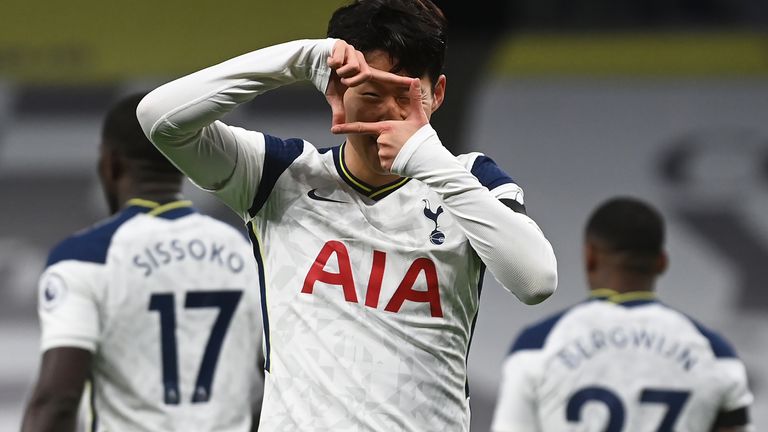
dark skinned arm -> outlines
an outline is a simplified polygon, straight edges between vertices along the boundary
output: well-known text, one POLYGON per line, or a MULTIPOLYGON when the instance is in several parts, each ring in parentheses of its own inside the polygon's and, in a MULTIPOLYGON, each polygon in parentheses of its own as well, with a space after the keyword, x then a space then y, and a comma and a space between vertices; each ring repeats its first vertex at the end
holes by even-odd
POLYGON ((77 414, 85 383, 90 373, 92 355, 89 351, 78 348, 52 348, 43 354, 38 380, 31 397, 27 405, 22 425, 22 432, 74 432, 76 427, 77 414))

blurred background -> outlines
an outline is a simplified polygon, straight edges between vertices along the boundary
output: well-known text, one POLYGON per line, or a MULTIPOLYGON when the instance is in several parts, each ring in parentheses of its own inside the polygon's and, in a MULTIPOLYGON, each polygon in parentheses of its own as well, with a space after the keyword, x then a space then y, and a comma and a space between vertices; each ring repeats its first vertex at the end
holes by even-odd
MULTIPOLYGON (((492 157, 525 188, 527 208, 552 242, 559 260, 560 286, 555 296, 536 308, 521 305, 488 275, 469 361, 474 431, 488 430, 502 362, 511 341, 522 326, 584 298, 586 290, 580 257, 582 228, 593 206, 616 194, 632 194, 656 203, 668 220, 671 267, 658 286, 663 301, 693 315, 731 340, 747 365, 757 400, 753 410, 757 431, 768 426, 768 211, 768 2, 761 0, 477 0, 470 2, 443 2, 453 26, 449 42, 447 100, 435 117, 436 129, 454 151, 479 150, 492 157)), ((323 37, 328 15, 345 1, 315 0, 184 2, 70 0, 64 3, 4 0, 0 26, 0 353, 0 431, 18 429, 23 407, 37 373, 39 336, 36 318, 36 284, 49 249, 61 239, 107 215, 96 178, 97 145, 102 114, 110 103, 127 92, 151 89, 162 82, 250 50, 291 39, 323 37)), ((286 137, 301 136, 320 146, 338 145, 338 139, 328 133, 330 115, 323 98, 310 87, 298 85, 267 94, 227 118, 228 122, 286 137)), ((199 208, 237 225, 240 221, 206 195, 188 187, 199 208)))

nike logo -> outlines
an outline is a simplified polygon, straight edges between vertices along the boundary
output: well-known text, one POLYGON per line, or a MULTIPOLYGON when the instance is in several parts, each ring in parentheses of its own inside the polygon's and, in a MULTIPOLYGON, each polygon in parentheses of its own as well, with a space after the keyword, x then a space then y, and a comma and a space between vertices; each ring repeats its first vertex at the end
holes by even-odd
POLYGON ((316 193, 317 189, 312 189, 307 193, 308 197, 314 200, 321 201, 337 203, 348 203, 345 201, 340 201, 325 197, 319 196, 316 193))

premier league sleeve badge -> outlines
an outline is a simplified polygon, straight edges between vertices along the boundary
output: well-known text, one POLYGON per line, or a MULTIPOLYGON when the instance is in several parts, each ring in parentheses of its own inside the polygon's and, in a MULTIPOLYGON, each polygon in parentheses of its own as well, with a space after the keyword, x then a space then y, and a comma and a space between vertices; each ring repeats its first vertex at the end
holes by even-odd
POLYGON ((66 284, 63 278, 55 273, 51 273, 46 275, 40 283, 39 303, 44 309, 51 310, 63 302, 67 295, 68 289, 66 284))

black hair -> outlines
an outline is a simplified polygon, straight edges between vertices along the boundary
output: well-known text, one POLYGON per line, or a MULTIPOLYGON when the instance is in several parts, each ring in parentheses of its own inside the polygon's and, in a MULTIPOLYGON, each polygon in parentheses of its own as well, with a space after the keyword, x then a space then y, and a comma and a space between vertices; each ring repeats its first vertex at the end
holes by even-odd
POLYGON ((136 93, 121 99, 109 109, 105 117, 102 128, 102 145, 113 151, 118 155, 144 170, 160 174, 181 174, 177 169, 146 137, 137 119, 136 110, 139 103, 147 93, 136 93))
POLYGON ((640 200, 629 197, 616 197, 605 202, 596 209, 588 220, 585 232, 587 239, 597 243, 609 253, 621 254, 627 257, 625 264, 631 270, 647 273, 653 270, 654 262, 663 252, 665 233, 664 221, 659 212, 650 205, 640 200))
POLYGON ((341 39, 352 45, 358 50, 365 53, 375 50, 381 50, 389 54, 395 65, 393 72, 403 71, 409 75, 416 77, 427 75, 434 86, 443 70, 445 58, 447 35, 447 25, 443 12, 429 0, 357 0, 336 10, 329 21, 327 33, 328 37, 341 39))

